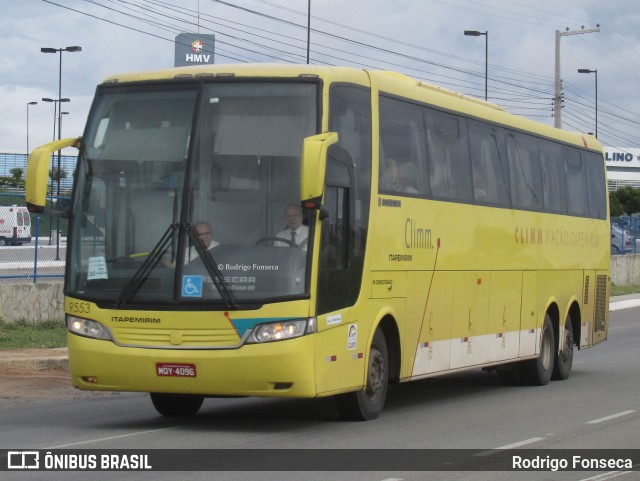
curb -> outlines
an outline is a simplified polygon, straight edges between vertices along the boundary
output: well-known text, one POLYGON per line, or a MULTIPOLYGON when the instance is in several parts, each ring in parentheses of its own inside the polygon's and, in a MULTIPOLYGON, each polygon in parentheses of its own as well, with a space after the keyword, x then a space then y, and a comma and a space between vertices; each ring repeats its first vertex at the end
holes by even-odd
POLYGON ((620 301, 611 302, 609 306, 609 311, 613 311, 630 308, 636 307, 640 306, 640 299, 628 299, 620 301))
POLYGON ((17 367, 36 370, 64 369, 68 368, 68 352, 67 348, 54 348, 52 349, 31 349, 17 350, 12 353, 14 357, 8 358, 0 357, 0 370, 4 367, 17 367), (46 353, 46 355, 41 354, 46 353))

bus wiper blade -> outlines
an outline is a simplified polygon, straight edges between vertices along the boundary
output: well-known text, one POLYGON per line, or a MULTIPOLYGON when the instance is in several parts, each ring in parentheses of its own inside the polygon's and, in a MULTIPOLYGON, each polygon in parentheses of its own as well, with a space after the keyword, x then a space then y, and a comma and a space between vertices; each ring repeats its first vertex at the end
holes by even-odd
POLYGON ((224 277, 218 268, 216 263, 210 251, 206 249, 198 237, 198 233, 193 225, 187 225, 187 234, 197 252, 219 293, 229 308, 237 308, 238 304, 235 296, 225 281, 224 277))
POLYGON ((149 254, 130 280, 123 289, 119 297, 117 305, 121 309, 133 296, 138 291, 153 269, 161 259, 165 252, 175 230, 179 228, 179 224, 171 224, 151 250, 149 254))

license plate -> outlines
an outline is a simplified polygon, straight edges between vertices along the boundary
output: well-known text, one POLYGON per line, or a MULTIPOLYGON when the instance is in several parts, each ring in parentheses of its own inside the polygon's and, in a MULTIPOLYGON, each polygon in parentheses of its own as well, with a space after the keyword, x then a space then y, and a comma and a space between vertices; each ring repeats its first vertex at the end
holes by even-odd
POLYGON ((196 366, 193 364, 186 364, 164 363, 156 363, 156 372, 158 376, 183 377, 196 377, 196 366))

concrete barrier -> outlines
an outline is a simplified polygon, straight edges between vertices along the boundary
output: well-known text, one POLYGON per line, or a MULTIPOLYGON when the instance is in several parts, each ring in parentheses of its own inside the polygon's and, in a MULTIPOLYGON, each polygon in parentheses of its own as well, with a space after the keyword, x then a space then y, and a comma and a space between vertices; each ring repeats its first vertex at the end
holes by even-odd
POLYGON ((624 254, 624 255, 611 256, 611 275, 612 283, 618 286, 636 285, 640 285, 640 254, 624 254))
POLYGON ((31 282, 0 283, 0 318, 10 323, 23 319, 29 322, 37 322, 47 320, 64 320, 63 280, 61 279, 47 281, 35 284, 31 282))
MULTIPOLYGON (((21 319, 31 322, 38 322, 44 320, 64 320, 63 280, 57 280, 42 281, 34 284, 30 282, 14 283, 0 283, 0 318, 11 323, 21 319)), ((626 254, 611 257, 611 273, 612 283, 619 286, 632 285, 640 285, 640 254, 626 254)))

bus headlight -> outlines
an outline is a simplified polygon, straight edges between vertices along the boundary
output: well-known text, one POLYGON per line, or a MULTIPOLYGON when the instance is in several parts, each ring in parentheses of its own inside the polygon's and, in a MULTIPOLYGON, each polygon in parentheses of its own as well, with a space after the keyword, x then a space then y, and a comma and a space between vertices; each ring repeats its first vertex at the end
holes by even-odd
POLYGON ((247 343, 261 343, 278 341, 290 339, 317 332, 315 318, 308 319, 299 319, 263 324, 256 326, 247 340, 247 343))
POLYGON ((95 339, 108 340, 113 340, 110 331, 100 323, 95 321, 90 320, 68 315, 67 318, 67 327, 70 332, 82 336, 95 339))

